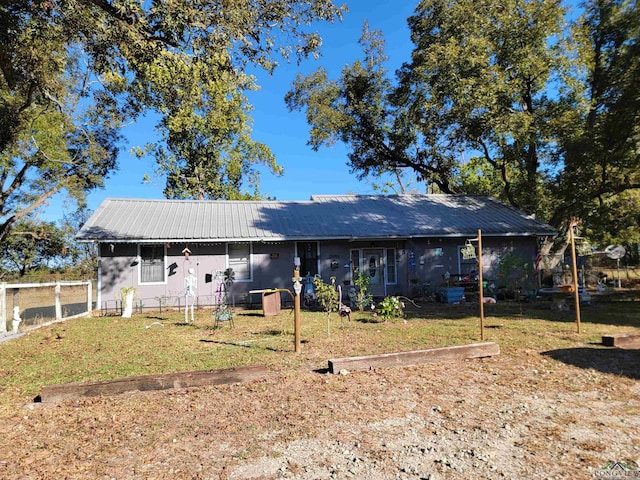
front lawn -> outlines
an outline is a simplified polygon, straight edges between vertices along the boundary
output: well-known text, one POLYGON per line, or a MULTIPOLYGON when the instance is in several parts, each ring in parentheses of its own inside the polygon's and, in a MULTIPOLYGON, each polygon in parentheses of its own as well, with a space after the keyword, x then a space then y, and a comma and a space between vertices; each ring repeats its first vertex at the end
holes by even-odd
MULTIPOLYGON (((264 317, 261 310, 241 310, 235 315, 233 328, 227 323, 215 329, 210 309, 198 311, 194 323, 184 323, 184 314, 179 312, 139 314, 127 319, 119 317, 80 318, 30 331, 23 337, 0 344, 2 359, 0 366, 0 411, 5 413, 37 396, 44 385, 104 380, 131 376, 224 368, 262 363, 275 371, 327 369, 327 359, 388 352, 405 351, 480 342, 480 323, 477 303, 457 305, 426 303, 418 308, 408 303, 404 318, 381 321, 369 312, 353 312, 351 323, 332 312, 329 326, 326 313, 302 311, 301 354, 294 353, 293 336, 293 312, 288 309, 273 317, 264 317)), ((632 301, 596 301, 592 305, 582 308, 582 333, 577 334, 574 312, 552 312, 547 301, 485 305, 485 340, 499 343, 503 352, 522 350, 552 350, 600 344, 602 335, 626 332, 640 333, 640 303, 632 301)))

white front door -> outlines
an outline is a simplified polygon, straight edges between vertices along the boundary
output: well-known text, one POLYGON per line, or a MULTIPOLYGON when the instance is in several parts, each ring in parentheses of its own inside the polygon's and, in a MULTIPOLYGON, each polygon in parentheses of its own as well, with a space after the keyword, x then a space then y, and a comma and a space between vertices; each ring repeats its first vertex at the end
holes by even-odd
POLYGON ((362 269, 365 274, 369 276, 370 280, 369 289, 371 293, 374 297, 381 297, 385 296, 385 277, 384 272, 385 268, 384 261, 384 249, 363 249, 363 262, 362 269))

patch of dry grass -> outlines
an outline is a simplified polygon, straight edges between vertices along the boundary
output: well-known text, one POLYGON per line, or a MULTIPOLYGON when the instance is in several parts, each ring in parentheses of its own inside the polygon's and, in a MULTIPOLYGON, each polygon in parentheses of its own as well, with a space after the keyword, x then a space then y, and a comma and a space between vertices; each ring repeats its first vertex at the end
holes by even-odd
MULTIPOLYGON (((405 319, 395 319, 380 323, 375 322, 369 313, 354 312, 351 322, 343 321, 335 314, 329 315, 330 327, 328 336, 327 313, 304 311, 302 315, 302 352, 295 355, 293 341, 293 313, 288 309, 273 317, 263 317, 260 310, 237 311, 232 328, 227 322, 220 328, 214 328, 210 309, 198 311, 194 323, 184 324, 184 313, 138 314, 132 318, 108 317, 81 318, 31 331, 21 338, 0 344, 2 359, 0 366, 0 412, 8 411, 16 403, 29 401, 36 396, 44 385, 61 383, 95 381, 139 375, 213 369, 262 363, 277 371, 316 370, 327 368, 327 359, 397 351, 405 351, 480 342, 480 325, 477 305, 426 304, 406 311, 405 319)), ((593 349, 600 348, 601 335, 631 331, 640 332, 640 304, 636 302, 596 303, 582 310, 582 332, 577 334, 572 311, 559 316, 552 313, 547 302, 536 302, 529 304, 506 304, 486 305, 485 339, 500 343, 503 353, 525 352, 532 351, 560 352, 564 349, 586 348, 584 363, 588 366, 593 349)))

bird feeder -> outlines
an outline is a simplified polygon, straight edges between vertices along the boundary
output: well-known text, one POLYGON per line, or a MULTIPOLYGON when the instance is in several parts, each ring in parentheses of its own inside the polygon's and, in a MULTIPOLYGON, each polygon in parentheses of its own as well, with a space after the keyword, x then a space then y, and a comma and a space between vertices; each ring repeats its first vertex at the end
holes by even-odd
POLYGON ((467 241, 465 245, 461 248, 461 252, 463 259, 464 260, 477 259, 475 249, 471 242, 467 241))

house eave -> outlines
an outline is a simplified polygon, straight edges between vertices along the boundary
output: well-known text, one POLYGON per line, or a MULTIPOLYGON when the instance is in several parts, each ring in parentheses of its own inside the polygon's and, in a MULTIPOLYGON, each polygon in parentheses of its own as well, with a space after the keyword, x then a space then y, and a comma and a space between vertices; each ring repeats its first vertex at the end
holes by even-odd
MULTIPOLYGON (((462 238, 477 235, 477 230, 468 232, 445 232, 428 234, 408 235, 387 235, 353 236, 346 235, 340 236, 284 236, 272 237, 208 238, 118 238, 88 238, 76 239, 81 243, 166 243, 226 243, 249 242, 257 243, 307 241, 347 241, 351 243, 365 241, 390 241, 437 238, 462 238)), ((482 232, 482 237, 528 237, 551 236, 557 235, 556 231, 523 232, 482 232)))

